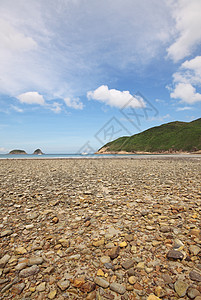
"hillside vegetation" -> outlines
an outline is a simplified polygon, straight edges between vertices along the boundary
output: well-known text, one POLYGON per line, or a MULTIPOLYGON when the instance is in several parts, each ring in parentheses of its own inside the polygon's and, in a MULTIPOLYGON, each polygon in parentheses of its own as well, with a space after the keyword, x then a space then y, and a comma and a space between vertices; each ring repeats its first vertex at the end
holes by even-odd
POLYGON ((128 137, 122 137, 108 143, 99 149, 98 153, 111 152, 118 152, 122 151, 131 152, 170 152, 183 151, 192 152, 196 151, 201 150, 201 118, 200 118, 191 122, 180 122, 178 121, 165 124, 155 127, 149 129, 145 131, 135 135, 128 137))

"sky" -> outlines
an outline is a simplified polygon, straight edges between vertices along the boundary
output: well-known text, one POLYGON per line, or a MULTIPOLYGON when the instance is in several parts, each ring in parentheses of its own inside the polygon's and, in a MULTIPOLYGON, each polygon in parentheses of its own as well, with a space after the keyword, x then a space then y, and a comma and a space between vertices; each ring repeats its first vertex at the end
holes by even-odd
POLYGON ((188 122, 201 117, 201 0, 193 0, 79 0, 0 0, 0 153, 6 153, 13 149, 24 149, 28 154, 39 148, 46 153, 69 153, 94 152, 108 142, 122 136, 136 134, 151 127, 178 120, 188 122))

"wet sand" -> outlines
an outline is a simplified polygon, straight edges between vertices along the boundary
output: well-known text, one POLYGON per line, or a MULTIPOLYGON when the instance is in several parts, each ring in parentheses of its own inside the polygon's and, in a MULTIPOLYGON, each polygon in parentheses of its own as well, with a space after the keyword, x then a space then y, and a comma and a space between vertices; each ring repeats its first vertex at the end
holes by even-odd
POLYGON ((193 299, 200 300, 201 288, 201 175, 201 158, 197 157, 151 158, 139 159, 62 159, 0 160, 0 298, 5 299, 147 299, 152 294, 161 299, 193 299))

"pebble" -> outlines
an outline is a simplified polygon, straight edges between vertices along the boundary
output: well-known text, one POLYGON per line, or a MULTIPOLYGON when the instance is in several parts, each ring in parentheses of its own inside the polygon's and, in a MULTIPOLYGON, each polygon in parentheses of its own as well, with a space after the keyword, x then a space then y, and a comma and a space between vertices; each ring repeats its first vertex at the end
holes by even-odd
POLYGON ((179 297, 184 297, 186 294, 186 292, 189 286, 186 282, 179 280, 177 280, 174 285, 175 290, 179 297))
POLYGON ((183 253, 182 253, 179 251, 174 250, 170 250, 167 254, 167 258, 173 260, 182 260, 184 257, 183 253))
POLYGON ((200 292, 196 289, 194 288, 189 288, 187 294, 190 299, 193 299, 197 296, 201 296, 200 292))
POLYGON ((70 285, 70 281, 66 279, 61 279, 61 280, 57 282, 58 287, 63 291, 67 289, 70 285))
POLYGON ((127 270, 128 269, 132 268, 134 265, 134 260, 128 260, 122 263, 122 267, 127 270))
POLYGON ((31 257, 28 261, 28 266, 37 265, 39 265, 43 263, 43 258, 41 257, 31 257))
POLYGON ((117 258, 120 252, 120 247, 118 246, 116 246, 112 248, 108 251, 108 255, 112 260, 116 258, 117 258))
POLYGON ((57 290, 55 289, 51 291, 50 291, 48 295, 49 300, 50 299, 54 299, 55 298, 57 294, 57 290))
POLYGON ((190 253, 192 253, 194 255, 198 255, 198 254, 201 250, 201 248, 195 245, 190 245, 189 249, 190 253))
POLYGON ((109 263, 110 261, 110 257, 108 256, 102 256, 100 259, 101 263, 106 264, 104 263, 109 263))
POLYGON ((96 285, 103 287, 101 288, 105 288, 109 287, 109 282, 104 279, 100 277, 96 277, 94 280, 95 284, 98 284, 96 285))
POLYGON ((40 270, 38 266, 36 265, 34 265, 30 267, 25 269, 21 270, 19 274, 20 277, 28 277, 34 275, 36 275, 40 270))
POLYGON ((41 283, 36 287, 36 291, 40 292, 45 291, 46 287, 46 282, 43 282, 41 283))
POLYGON ((118 283, 114 282, 110 284, 110 289, 115 292, 122 295, 126 292, 126 288, 122 285, 118 283))
POLYGON ((1 237, 3 237, 8 236, 12 234, 12 230, 5 230, 1 232, 1 237))
POLYGON ((4 268, 4 267, 7 263, 9 260, 11 256, 9 254, 5 254, 0 260, 0 268, 4 268))
POLYGON ((20 283, 18 284, 14 286, 13 285, 12 292, 19 295, 20 295, 25 287, 25 283, 20 283))
POLYGON ((198 271, 192 270, 189 274, 189 276, 191 280, 201 282, 201 273, 196 272, 198 271))
POLYGON ((135 284, 137 280, 138 279, 134 276, 130 276, 128 280, 131 285, 135 284))

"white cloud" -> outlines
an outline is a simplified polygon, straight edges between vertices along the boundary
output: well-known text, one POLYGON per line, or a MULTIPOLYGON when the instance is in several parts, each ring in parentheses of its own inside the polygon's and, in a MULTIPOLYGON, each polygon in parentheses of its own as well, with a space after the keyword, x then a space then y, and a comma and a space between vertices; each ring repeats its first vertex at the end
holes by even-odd
POLYGON ((179 107, 178 106, 177 111, 182 111, 191 110, 194 108, 189 106, 185 106, 183 107, 179 107))
POLYGON ((11 105, 10 107, 17 112, 21 113, 25 111, 24 110, 15 105, 11 105))
POLYGON ((201 94, 196 92, 196 89, 189 83, 177 83, 175 87, 173 92, 170 94, 171 98, 177 99, 181 99, 181 101, 187 103, 192 104, 201 101, 201 94))
POLYGON ((81 102, 79 98, 74 98, 72 99, 68 97, 67 97, 63 99, 65 100, 64 101, 67 106, 75 109, 82 110, 84 106, 82 102, 81 102))
POLYGON ((170 119, 172 117, 168 114, 167 114, 163 116, 153 117, 149 118, 149 121, 158 121, 162 122, 167 119, 170 119))
POLYGON ((49 109, 55 113, 60 113, 62 110, 61 106, 62 108, 62 104, 57 102, 53 102, 53 104, 49 106, 49 109))
POLYGON ((108 85, 103 85, 99 87, 96 90, 87 92, 87 98, 90 99, 96 100, 104 103, 112 107, 116 107, 121 108, 126 105, 129 107, 137 108, 141 108, 146 106, 145 103, 141 97, 136 96, 132 96, 129 91, 121 91, 114 89, 108 89, 108 85))
POLYGON ((195 89, 201 85, 201 56, 198 56, 190 60, 187 60, 181 64, 180 68, 179 68, 178 72, 174 73, 173 76, 173 87, 170 94, 171 98, 178 99, 180 99, 182 103, 183 102, 191 104, 201 101, 201 94, 195 89))
POLYGON ((22 94, 18 96, 17 95, 17 99, 22 103, 31 104, 45 105, 45 101, 42 95, 41 95, 37 92, 27 92, 22 94))
POLYGON ((171 59, 176 62, 192 54, 192 51, 198 46, 201 41, 201 30, 200 32, 201 24, 201 19, 200 15, 201 7, 201 0, 179 0, 175 1, 171 0, 173 1, 169 1, 172 12, 174 18, 176 23, 175 28, 176 26, 175 34, 177 37, 175 42, 167 49, 168 55, 171 59))

